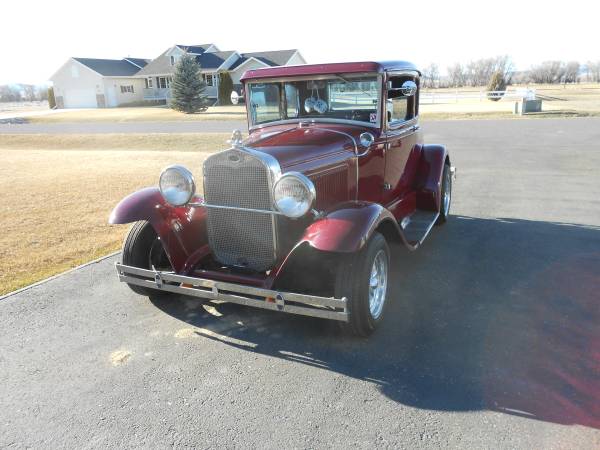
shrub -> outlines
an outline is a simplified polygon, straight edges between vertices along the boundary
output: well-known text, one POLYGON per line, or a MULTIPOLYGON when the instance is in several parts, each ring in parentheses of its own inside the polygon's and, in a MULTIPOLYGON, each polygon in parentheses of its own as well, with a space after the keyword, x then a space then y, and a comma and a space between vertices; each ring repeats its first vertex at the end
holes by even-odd
POLYGON ((222 71, 218 73, 219 80, 218 95, 219 105, 231 105, 231 93, 233 90, 233 82, 229 72, 227 71, 222 71))
POLYGON ((504 75, 501 71, 496 71, 491 77, 487 87, 488 94, 487 96, 489 100, 494 101, 498 101, 502 98, 503 94, 491 94, 491 91, 506 91, 506 83, 504 75))
POLYGON ((49 107, 51 109, 55 109, 56 107, 56 102, 53 87, 49 87, 47 91, 48 95, 47 94, 49 107))
POLYGON ((172 99, 170 104, 173 109, 187 113, 194 113, 206 109, 207 105, 206 98, 207 97, 204 93, 206 86, 200 74, 200 66, 193 55, 184 54, 177 63, 171 86, 172 95, 172 99))

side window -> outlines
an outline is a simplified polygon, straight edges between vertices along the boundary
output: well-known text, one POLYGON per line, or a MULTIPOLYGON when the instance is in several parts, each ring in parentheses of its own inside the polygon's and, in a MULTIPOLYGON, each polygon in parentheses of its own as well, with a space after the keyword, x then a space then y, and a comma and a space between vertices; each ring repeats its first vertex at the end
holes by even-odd
POLYGON ((399 90, 393 90, 400 88, 405 81, 413 81, 418 84, 418 79, 410 76, 400 76, 390 78, 392 89, 387 92, 386 112, 387 122, 393 126, 412 119, 418 114, 418 91, 414 96, 408 97, 404 96, 399 90))

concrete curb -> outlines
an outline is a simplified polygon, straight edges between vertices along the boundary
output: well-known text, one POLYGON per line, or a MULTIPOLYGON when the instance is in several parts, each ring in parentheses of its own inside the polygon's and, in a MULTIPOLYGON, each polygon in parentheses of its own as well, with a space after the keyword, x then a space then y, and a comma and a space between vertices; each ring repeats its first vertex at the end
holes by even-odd
POLYGON ((117 255, 121 253, 120 251, 117 251, 88 262, 47 278, 32 284, 19 289, 0 296, 0 301, 35 287, 43 284, 70 273, 91 265, 96 264, 104 260, 117 255))

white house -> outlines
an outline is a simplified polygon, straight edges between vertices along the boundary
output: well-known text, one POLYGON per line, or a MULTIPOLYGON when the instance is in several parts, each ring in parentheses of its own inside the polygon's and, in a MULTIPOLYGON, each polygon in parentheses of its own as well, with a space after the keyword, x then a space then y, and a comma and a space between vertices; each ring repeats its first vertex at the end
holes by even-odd
POLYGON ((143 100, 143 92, 144 84, 143 80, 132 77, 149 62, 141 58, 128 58, 120 60, 81 58, 71 58, 50 78, 53 84, 57 108, 81 108, 112 107, 143 100))
POLYGON ((58 108, 112 107, 145 100, 168 101, 171 95, 170 86, 177 62, 184 53, 192 54, 199 63, 202 75, 207 85, 206 94, 211 99, 216 100, 218 95, 218 71, 229 71, 235 87, 239 89, 239 80, 246 70, 264 67, 305 64, 304 59, 297 49, 249 53, 240 53, 236 51, 221 51, 213 44, 201 45, 176 45, 168 49, 152 61, 135 57, 116 60, 81 58, 70 58, 51 78, 58 108))

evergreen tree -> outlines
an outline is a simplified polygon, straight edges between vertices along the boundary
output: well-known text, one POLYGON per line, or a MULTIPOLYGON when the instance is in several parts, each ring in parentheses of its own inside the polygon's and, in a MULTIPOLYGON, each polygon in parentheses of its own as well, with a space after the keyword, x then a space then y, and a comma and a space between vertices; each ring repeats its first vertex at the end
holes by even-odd
POLYGON ((56 106, 55 96, 53 87, 49 87, 47 93, 49 107, 50 109, 54 109, 56 106))
POLYGON ((231 93, 233 90, 233 82, 231 77, 228 71, 222 71, 218 73, 219 81, 218 93, 219 101, 219 105, 231 105, 231 93))
POLYGON ((206 96, 204 93, 206 86, 200 74, 200 67, 194 56, 185 53, 178 61, 171 85, 172 96, 171 107, 176 110, 187 113, 194 113, 201 110, 205 110, 207 106, 206 96))
MULTIPOLYGON (((506 81, 504 75, 501 71, 496 71, 492 76, 488 84, 487 89, 490 92, 501 91, 505 91, 506 87, 506 81)), ((494 94, 488 93, 488 99, 494 101, 498 101, 502 98, 503 94, 494 94)))

